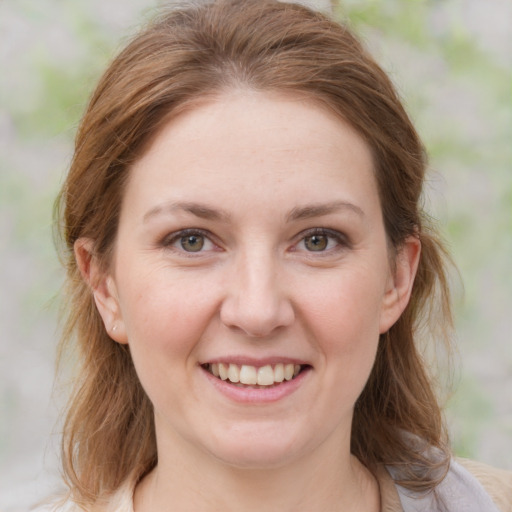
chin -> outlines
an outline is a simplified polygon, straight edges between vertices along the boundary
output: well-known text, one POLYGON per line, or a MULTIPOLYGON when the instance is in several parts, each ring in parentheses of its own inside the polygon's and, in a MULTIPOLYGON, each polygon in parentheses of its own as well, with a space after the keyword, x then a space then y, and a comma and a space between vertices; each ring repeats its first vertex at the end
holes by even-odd
POLYGON ((235 453, 218 453, 214 454, 218 461, 233 468, 247 470, 265 470, 276 469, 285 466, 296 458, 290 452, 282 450, 273 450, 269 448, 265 450, 245 450, 235 453))
POLYGON ((228 439, 218 440, 214 443, 214 449, 209 451, 217 460, 235 468, 256 470, 261 469, 269 469, 281 467, 294 460, 299 457, 301 451, 297 443, 293 441, 291 435, 283 435, 283 431, 278 433, 274 432, 267 432, 263 429, 253 433, 245 432, 239 436, 231 435, 228 439))

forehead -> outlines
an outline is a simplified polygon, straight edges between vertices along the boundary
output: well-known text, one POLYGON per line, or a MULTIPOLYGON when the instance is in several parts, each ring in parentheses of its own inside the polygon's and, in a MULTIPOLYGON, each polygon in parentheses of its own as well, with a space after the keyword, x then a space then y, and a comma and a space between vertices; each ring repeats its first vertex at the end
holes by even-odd
POLYGON ((157 135, 145 153, 132 167, 127 196, 146 195, 145 202, 166 194, 181 196, 185 190, 210 199, 217 194, 234 194, 233 199, 265 194, 266 187, 268 200, 279 200, 279 193, 293 189, 297 201, 304 195, 318 195, 317 201, 324 194, 360 189, 359 194, 364 194, 375 189, 372 155, 366 143, 349 124, 319 103, 299 95, 244 91, 228 91, 194 104, 169 120, 157 135))

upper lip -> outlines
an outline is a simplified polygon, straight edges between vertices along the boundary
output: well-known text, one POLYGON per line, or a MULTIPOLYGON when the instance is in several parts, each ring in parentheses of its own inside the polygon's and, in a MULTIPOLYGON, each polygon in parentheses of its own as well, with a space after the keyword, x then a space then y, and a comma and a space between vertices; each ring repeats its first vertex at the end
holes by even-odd
POLYGON ((207 359, 199 363, 201 365, 209 364, 228 363, 235 364, 240 366, 244 365, 257 367, 261 367, 269 365, 273 366, 280 363, 285 364, 304 365, 308 365, 309 363, 303 359, 286 356, 272 356, 261 358, 257 358, 249 356, 234 355, 232 356, 221 356, 207 359))

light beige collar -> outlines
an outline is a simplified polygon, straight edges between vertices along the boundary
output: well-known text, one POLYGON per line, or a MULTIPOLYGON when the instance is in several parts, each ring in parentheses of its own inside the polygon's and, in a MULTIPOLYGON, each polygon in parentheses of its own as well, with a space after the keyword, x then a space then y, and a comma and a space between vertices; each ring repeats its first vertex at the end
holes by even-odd
POLYGON ((384 466, 380 465, 373 471, 378 482, 380 490, 381 508, 381 512, 403 512, 401 501, 394 482, 390 475, 384 466))

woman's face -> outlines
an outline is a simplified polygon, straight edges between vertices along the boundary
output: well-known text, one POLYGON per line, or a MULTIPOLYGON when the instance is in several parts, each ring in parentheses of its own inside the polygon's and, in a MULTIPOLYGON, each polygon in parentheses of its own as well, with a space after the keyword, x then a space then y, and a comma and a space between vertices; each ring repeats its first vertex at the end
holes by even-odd
POLYGON ((112 271, 94 291, 98 306, 112 337, 120 343, 128 343, 139 378, 154 407, 159 450, 164 446, 196 453, 237 467, 273 467, 318 453, 348 450, 353 407, 366 382, 373 364, 380 335, 392 325, 406 305, 418 250, 417 242, 408 242, 393 273, 369 148, 356 132, 338 118, 312 102, 292 96, 237 91, 199 105, 169 122, 133 169, 124 195, 112 271))

